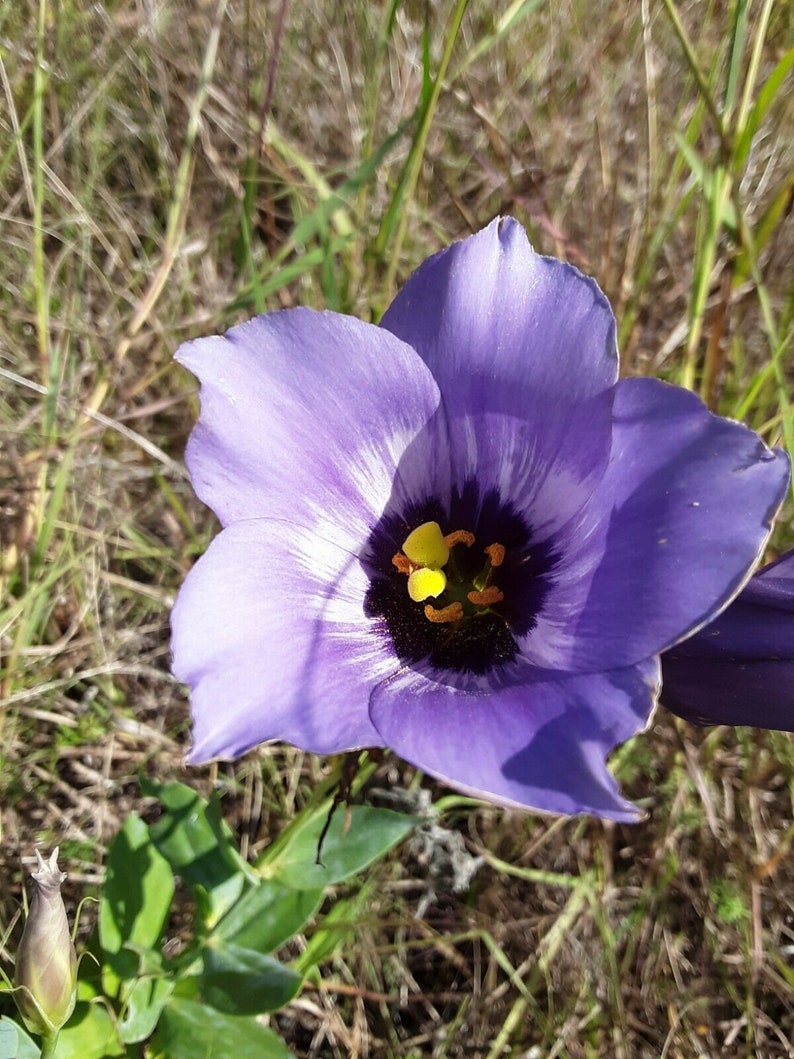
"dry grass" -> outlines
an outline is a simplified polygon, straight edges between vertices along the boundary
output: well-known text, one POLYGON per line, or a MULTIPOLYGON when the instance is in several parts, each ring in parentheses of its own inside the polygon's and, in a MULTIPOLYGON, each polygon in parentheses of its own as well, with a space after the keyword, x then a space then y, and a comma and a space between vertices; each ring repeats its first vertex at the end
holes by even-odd
MULTIPOLYGON (((698 387, 716 408, 746 418, 770 440, 791 439, 793 217, 791 73, 774 94, 746 158, 729 157, 662 2, 470 3, 433 109, 421 109, 450 39, 454 2, 367 4, 139 0, 135 3, 26 0, 0 6, 0 238, 0 588, 1 797, 0 922, 15 937, 22 862, 37 841, 61 844, 76 894, 100 883, 105 845, 132 807, 142 808, 136 775, 177 776, 188 737, 186 698, 168 674, 168 611, 176 589, 215 528, 187 484, 180 458, 195 412, 191 381, 169 358, 183 338, 224 328, 255 310, 302 302, 378 318, 398 282, 429 252, 506 211, 519 216, 538 248, 567 258, 598 277, 619 317, 624 373, 654 373, 698 387), (714 215, 715 190, 728 180, 724 209, 714 215)), ((616 768, 649 817, 631 828, 587 820, 553 821, 448 803, 442 827, 334 898, 348 930, 322 978, 276 1020, 298 1056, 671 1059, 792 1057, 794 1025, 794 743, 784 734, 687 728, 660 711, 652 730, 619 753, 616 768), (484 861, 467 889, 454 891, 449 834, 484 861)), ((296 812, 324 765, 276 747, 233 766, 189 772, 191 783, 221 789, 228 816, 251 857, 296 812)), ((690 2, 678 10, 714 101, 727 107, 722 87, 737 70, 736 115, 763 13, 770 14, 751 99, 793 42, 790 6, 755 0, 739 65, 729 59, 742 5, 690 2)), ((418 788, 411 771, 392 759, 381 766, 364 797, 383 798, 374 788, 418 788)), ((774 544, 792 543, 790 502, 774 544)))

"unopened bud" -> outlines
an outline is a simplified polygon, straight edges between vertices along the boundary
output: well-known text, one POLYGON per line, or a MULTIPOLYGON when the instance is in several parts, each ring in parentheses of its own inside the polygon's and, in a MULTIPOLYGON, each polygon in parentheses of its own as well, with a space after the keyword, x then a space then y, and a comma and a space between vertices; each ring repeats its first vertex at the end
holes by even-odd
POLYGON ((66 876, 57 866, 57 847, 46 862, 37 849, 38 870, 31 874, 36 884, 15 964, 16 1003, 29 1031, 47 1037, 56 1034, 69 1018, 74 1008, 76 996, 76 955, 60 890, 66 876))

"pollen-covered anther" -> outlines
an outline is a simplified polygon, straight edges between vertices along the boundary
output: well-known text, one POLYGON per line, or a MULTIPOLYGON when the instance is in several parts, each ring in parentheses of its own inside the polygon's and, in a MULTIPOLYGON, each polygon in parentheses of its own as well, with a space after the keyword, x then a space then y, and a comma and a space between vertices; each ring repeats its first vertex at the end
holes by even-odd
POLYGON ((391 561, 398 571, 403 574, 409 576, 414 568, 407 556, 402 553, 398 553, 393 556, 391 561))
POLYGON ((500 567, 504 561, 505 555, 505 547, 498 543, 494 543, 483 549, 490 560, 492 568, 500 567))
POLYGON ((495 586, 490 586, 480 591, 475 590, 468 592, 467 598, 473 605, 486 607, 501 602, 504 598, 503 592, 495 586))
POLYGON ((475 540, 474 534, 468 531, 462 530, 457 530, 445 535, 443 539, 446 547, 451 550, 456 544, 465 544, 468 548, 472 546, 475 540))
POLYGON ((424 611, 425 616, 429 621, 440 624, 457 622, 463 618, 464 615, 462 603, 456 601, 441 609, 437 609, 429 604, 425 606, 424 611))

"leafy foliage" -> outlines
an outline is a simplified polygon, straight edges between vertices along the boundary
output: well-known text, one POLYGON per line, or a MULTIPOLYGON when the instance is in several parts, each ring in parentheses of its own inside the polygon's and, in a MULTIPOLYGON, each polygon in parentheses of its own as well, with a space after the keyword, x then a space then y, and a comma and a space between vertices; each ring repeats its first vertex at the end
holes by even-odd
MULTIPOLYGON (((298 992, 315 966, 305 960, 293 967, 275 954, 316 915, 328 886, 349 878, 379 858, 410 833, 417 819, 384 809, 352 807, 352 829, 345 834, 336 817, 328 830, 327 867, 317 863, 318 840, 331 803, 326 800, 296 818, 284 833, 278 851, 265 853, 256 872, 242 859, 214 801, 207 801, 186 785, 143 780, 143 790, 159 799, 163 812, 151 825, 132 813, 108 849, 106 883, 101 894, 96 939, 90 950, 100 965, 87 961, 79 988, 80 1004, 57 1042, 58 1059, 89 1059, 128 1054, 125 1047, 146 1042, 147 1057, 213 1055, 221 1059, 235 1053, 279 1057, 291 1054, 276 1034, 256 1018, 285 1006, 298 992), (173 957, 163 954, 163 941, 172 910, 172 900, 179 884, 187 888, 196 905, 192 925, 183 932, 181 951, 173 957)), ((9 1039, 15 1027, 4 1019, 0 1028, 9 1039)), ((39 1057, 39 1050, 30 1042, 30 1057, 39 1057)), ((19 1026, 20 1040, 30 1040, 19 1026)))

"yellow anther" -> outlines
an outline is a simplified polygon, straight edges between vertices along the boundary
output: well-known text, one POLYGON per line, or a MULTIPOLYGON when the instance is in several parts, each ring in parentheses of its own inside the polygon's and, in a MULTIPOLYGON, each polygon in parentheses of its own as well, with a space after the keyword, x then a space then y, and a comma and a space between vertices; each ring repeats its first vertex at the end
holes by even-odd
MULTIPOLYGON (((460 544, 470 548, 475 540, 474 534, 465 530, 456 530, 444 536, 437 522, 432 521, 421 524, 409 534, 403 545, 403 550, 392 557, 392 563, 398 572, 407 576, 407 586, 410 599, 418 603, 444 596, 448 587, 447 575, 442 568, 449 562, 452 548, 460 544)), ((502 565, 505 557, 505 547, 498 543, 493 543, 484 550, 488 560, 482 572, 466 584, 458 565, 453 562, 449 573, 455 588, 450 594, 459 596, 453 603, 437 608, 429 604, 424 607, 425 618, 434 623, 452 624, 464 621, 473 616, 467 604, 483 609, 503 601, 505 595, 498 587, 489 584, 492 570, 502 565), (467 603, 461 601, 465 591, 467 603)))
POLYGON ((446 587, 447 579, 443 571, 426 567, 413 570, 408 579, 408 593, 411 599, 415 602, 423 601, 431 597, 435 598, 442 594, 446 587))
POLYGON ((490 586, 481 591, 474 590, 467 593, 467 599, 473 604, 477 606, 489 606, 501 602, 504 598, 503 592, 495 586, 490 586))
POLYGON ((441 609, 437 609, 428 604, 424 609, 425 618, 434 623, 452 623, 463 619, 463 608, 461 603, 456 601, 441 609))
POLYGON ((413 564, 423 567, 441 568, 446 564, 449 558, 449 548, 446 543, 440 527, 437 522, 427 522, 414 529, 406 539, 403 545, 403 552, 413 564))

